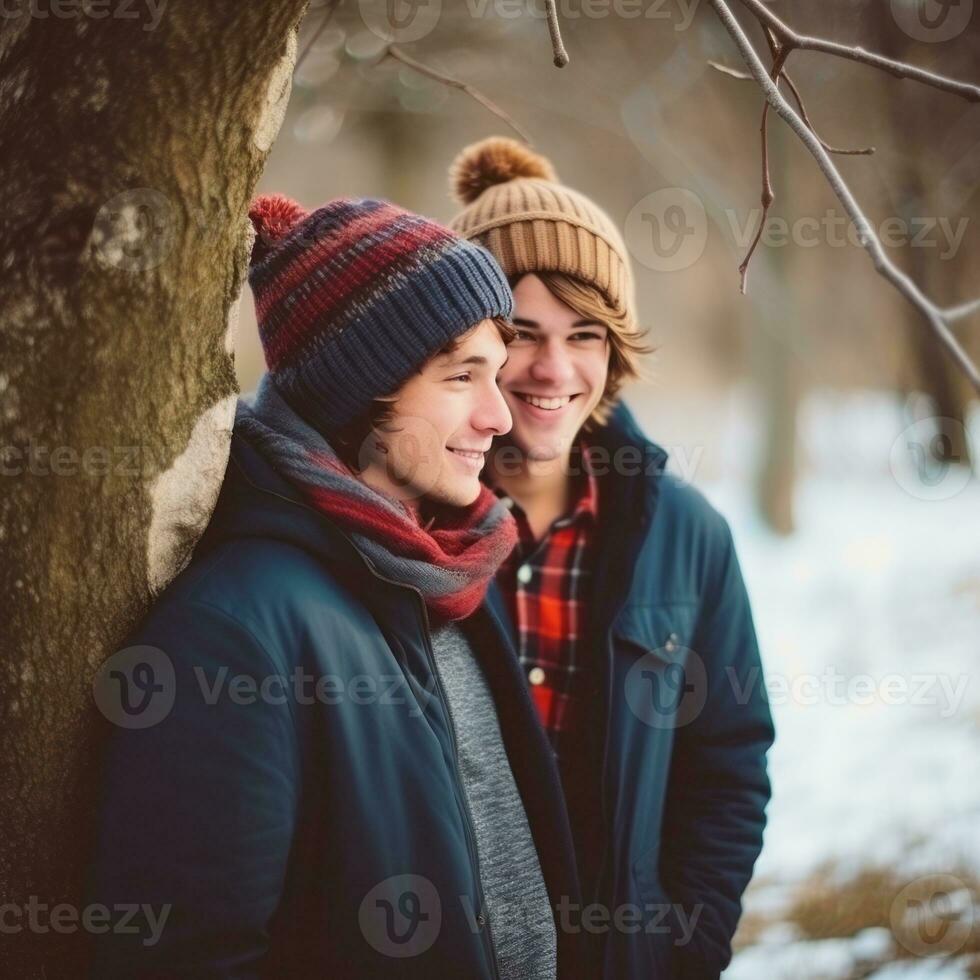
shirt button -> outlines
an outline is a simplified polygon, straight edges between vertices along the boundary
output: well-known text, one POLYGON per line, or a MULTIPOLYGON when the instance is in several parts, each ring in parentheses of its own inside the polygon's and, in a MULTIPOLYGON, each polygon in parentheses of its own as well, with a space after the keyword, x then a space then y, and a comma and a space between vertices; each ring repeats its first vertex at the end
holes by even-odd
POLYGON ((514 499, 506 496, 500 498, 500 502, 503 506, 509 510, 513 508, 514 504, 514 499))
POLYGON ((675 651, 678 645, 679 639, 678 635, 672 632, 665 641, 665 649, 669 652, 675 651))
POLYGON ((534 667, 529 672, 528 679, 531 684, 536 686, 542 684, 545 679, 545 673, 543 669, 539 667, 534 667))
POLYGON ((523 584, 527 584, 533 576, 533 571, 530 565, 524 564, 518 568, 516 575, 518 581, 523 584))

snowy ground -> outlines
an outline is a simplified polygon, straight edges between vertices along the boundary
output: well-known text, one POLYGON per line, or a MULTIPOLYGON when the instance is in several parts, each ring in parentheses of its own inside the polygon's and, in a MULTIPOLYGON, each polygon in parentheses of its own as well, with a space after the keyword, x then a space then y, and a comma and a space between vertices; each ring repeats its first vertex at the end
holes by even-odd
MULTIPOLYGON (((764 845, 744 913, 773 921, 757 943, 736 955, 725 980, 802 980, 864 976, 885 980, 968 977, 965 956, 911 956, 904 942, 902 962, 889 963, 902 936, 885 928, 865 929, 853 937, 804 942, 791 924, 778 921, 790 895, 822 866, 834 864, 839 880, 870 866, 885 868, 912 884, 922 876, 968 869, 980 879, 980 684, 976 672, 980 641, 980 481, 958 465, 943 471, 918 469, 916 452, 930 423, 914 424, 899 402, 888 396, 810 396, 801 413, 802 476, 796 500, 797 531, 787 539, 774 536, 761 525, 748 498, 756 428, 750 395, 736 391, 726 407, 729 429, 719 443, 725 460, 708 479, 693 479, 730 520, 753 605, 777 732, 769 764, 774 787, 764 845)), ((965 937, 980 914, 968 890, 954 892, 954 928, 965 937)), ((980 410, 970 424, 974 450, 980 455, 980 410)), ((645 426, 657 439, 657 426, 640 410, 645 426)))

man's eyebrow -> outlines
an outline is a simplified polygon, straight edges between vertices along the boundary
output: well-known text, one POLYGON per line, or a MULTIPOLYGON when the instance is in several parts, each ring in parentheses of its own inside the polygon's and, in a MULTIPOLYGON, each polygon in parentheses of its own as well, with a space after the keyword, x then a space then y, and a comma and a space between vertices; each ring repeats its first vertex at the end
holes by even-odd
MULTIPOLYGON (((570 325, 570 329, 589 326, 594 327, 603 327, 607 326, 598 320, 590 319, 580 319, 570 325)), ((534 320, 523 318, 514 317, 511 322, 516 326, 526 327, 536 329, 540 328, 540 324, 534 320)))
POLYGON ((487 358, 481 355, 473 355, 462 360, 452 359, 452 355, 448 355, 450 360, 446 361, 444 366, 448 368, 452 367, 473 365, 474 366, 484 366, 489 363, 487 358))

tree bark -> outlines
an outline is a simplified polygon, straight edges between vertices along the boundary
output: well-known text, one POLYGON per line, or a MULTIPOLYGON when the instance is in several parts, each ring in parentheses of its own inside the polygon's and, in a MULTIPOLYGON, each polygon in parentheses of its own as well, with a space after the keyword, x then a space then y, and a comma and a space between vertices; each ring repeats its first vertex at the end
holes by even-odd
POLYGON ((17 978, 85 976, 87 941, 79 920, 83 878, 93 836, 98 744, 107 723, 92 702, 92 675, 185 562, 210 514, 226 465, 236 392, 231 329, 251 247, 247 206, 286 108, 296 50, 296 28, 308 1, 172 0, 167 5, 121 3, 49 6, 7 1, 0 25, 0 183, 5 197, 0 228, 0 465, 0 597, 4 610, 0 697, 3 738, 0 753, 0 896, 16 907, 0 944, 0 974, 17 978), (28 910, 65 902, 76 910, 74 927, 58 932, 42 912, 30 923, 28 910))

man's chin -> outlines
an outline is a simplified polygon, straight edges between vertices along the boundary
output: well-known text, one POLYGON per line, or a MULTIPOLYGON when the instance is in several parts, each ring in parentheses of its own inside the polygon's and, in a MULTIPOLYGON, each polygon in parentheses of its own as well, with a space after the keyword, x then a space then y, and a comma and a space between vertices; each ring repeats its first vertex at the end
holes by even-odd
POLYGON ((567 453, 575 437, 550 433, 545 436, 538 436, 533 433, 515 433, 511 432, 511 443, 516 446, 529 462, 548 462, 563 458, 567 453))
POLYGON ((477 480, 463 484, 450 486, 441 486, 431 489, 426 496, 426 502, 435 506, 461 508, 468 507, 476 501, 481 491, 481 483, 477 480))

